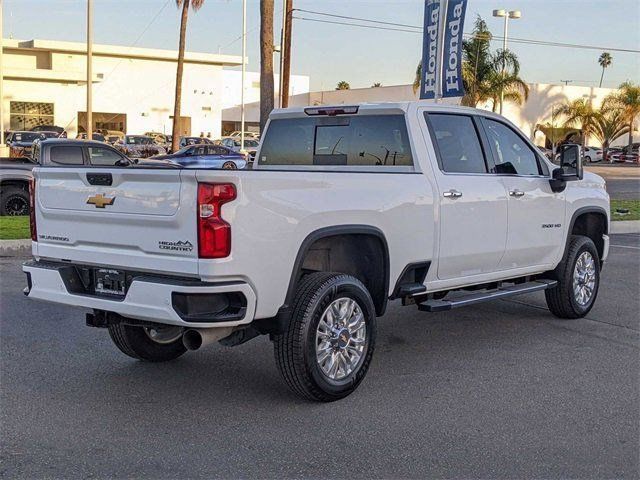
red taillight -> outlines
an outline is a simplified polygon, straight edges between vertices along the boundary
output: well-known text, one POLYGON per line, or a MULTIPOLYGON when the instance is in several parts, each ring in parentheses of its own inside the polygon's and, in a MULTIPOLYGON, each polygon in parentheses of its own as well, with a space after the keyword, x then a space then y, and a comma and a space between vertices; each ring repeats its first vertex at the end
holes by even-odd
POLYGON ((231 226, 221 218, 221 205, 236 199, 236 187, 231 183, 218 184, 198 183, 198 191, 197 219, 198 223, 198 250, 200 258, 223 258, 229 256, 231 249, 231 226))
POLYGON ((35 200, 35 193, 36 183, 34 178, 31 178, 29 182, 29 189, 30 207, 29 211, 30 219, 30 227, 31 237, 32 241, 37 241, 37 235, 35 207, 36 207, 35 200))

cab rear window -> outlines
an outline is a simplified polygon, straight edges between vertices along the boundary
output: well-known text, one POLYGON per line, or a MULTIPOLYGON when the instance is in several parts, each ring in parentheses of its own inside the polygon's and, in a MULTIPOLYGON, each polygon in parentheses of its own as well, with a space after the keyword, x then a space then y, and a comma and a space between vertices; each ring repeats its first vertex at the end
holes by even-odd
POLYGON ((273 166, 295 165, 300 166, 367 166, 371 167, 414 166, 404 115, 372 115, 278 119, 271 120, 263 140, 258 165, 273 166))

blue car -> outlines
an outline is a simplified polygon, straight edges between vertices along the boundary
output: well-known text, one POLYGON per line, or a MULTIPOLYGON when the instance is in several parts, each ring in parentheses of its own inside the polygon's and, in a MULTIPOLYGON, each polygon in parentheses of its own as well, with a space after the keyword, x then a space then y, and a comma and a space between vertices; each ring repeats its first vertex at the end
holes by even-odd
POLYGON ((167 160, 179 164, 184 167, 192 168, 244 169, 248 165, 244 155, 235 152, 223 146, 206 144, 199 144, 185 147, 172 154, 153 156, 152 160, 167 160))

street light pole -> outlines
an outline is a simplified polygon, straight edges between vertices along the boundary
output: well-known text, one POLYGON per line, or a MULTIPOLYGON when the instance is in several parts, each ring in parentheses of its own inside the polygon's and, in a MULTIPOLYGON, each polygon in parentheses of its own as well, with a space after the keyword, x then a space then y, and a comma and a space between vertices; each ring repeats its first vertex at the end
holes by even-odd
POLYGON ((517 10, 509 11, 502 9, 493 10, 493 17, 504 17, 503 51, 502 65, 502 69, 501 73, 502 81, 500 92, 500 100, 499 113, 502 114, 503 112, 504 94, 504 82, 506 66, 506 59, 505 57, 507 49, 508 23, 509 18, 516 19, 521 18, 521 12, 517 10))
POLYGON ((86 102, 86 125, 87 139, 92 140, 93 129, 92 114, 92 51, 93 35, 92 31, 93 17, 93 0, 87 0, 87 79, 86 102))
POLYGON ((245 129, 245 101, 244 97, 245 85, 245 77, 246 67, 245 63, 246 53, 246 17, 247 13, 246 6, 246 0, 243 0, 242 9, 242 54, 241 95, 241 141, 240 152, 244 151, 245 129))

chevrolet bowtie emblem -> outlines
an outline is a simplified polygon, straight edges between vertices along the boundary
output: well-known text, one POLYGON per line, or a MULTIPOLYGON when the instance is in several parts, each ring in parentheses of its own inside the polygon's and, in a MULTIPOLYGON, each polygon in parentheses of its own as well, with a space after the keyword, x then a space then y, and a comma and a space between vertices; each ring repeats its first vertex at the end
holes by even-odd
POLYGON ((86 203, 95 205, 96 208, 104 208, 108 205, 113 205, 114 201, 115 201, 115 197, 110 198, 106 197, 102 194, 97 194, 97 195, 89 197, 86 203))

